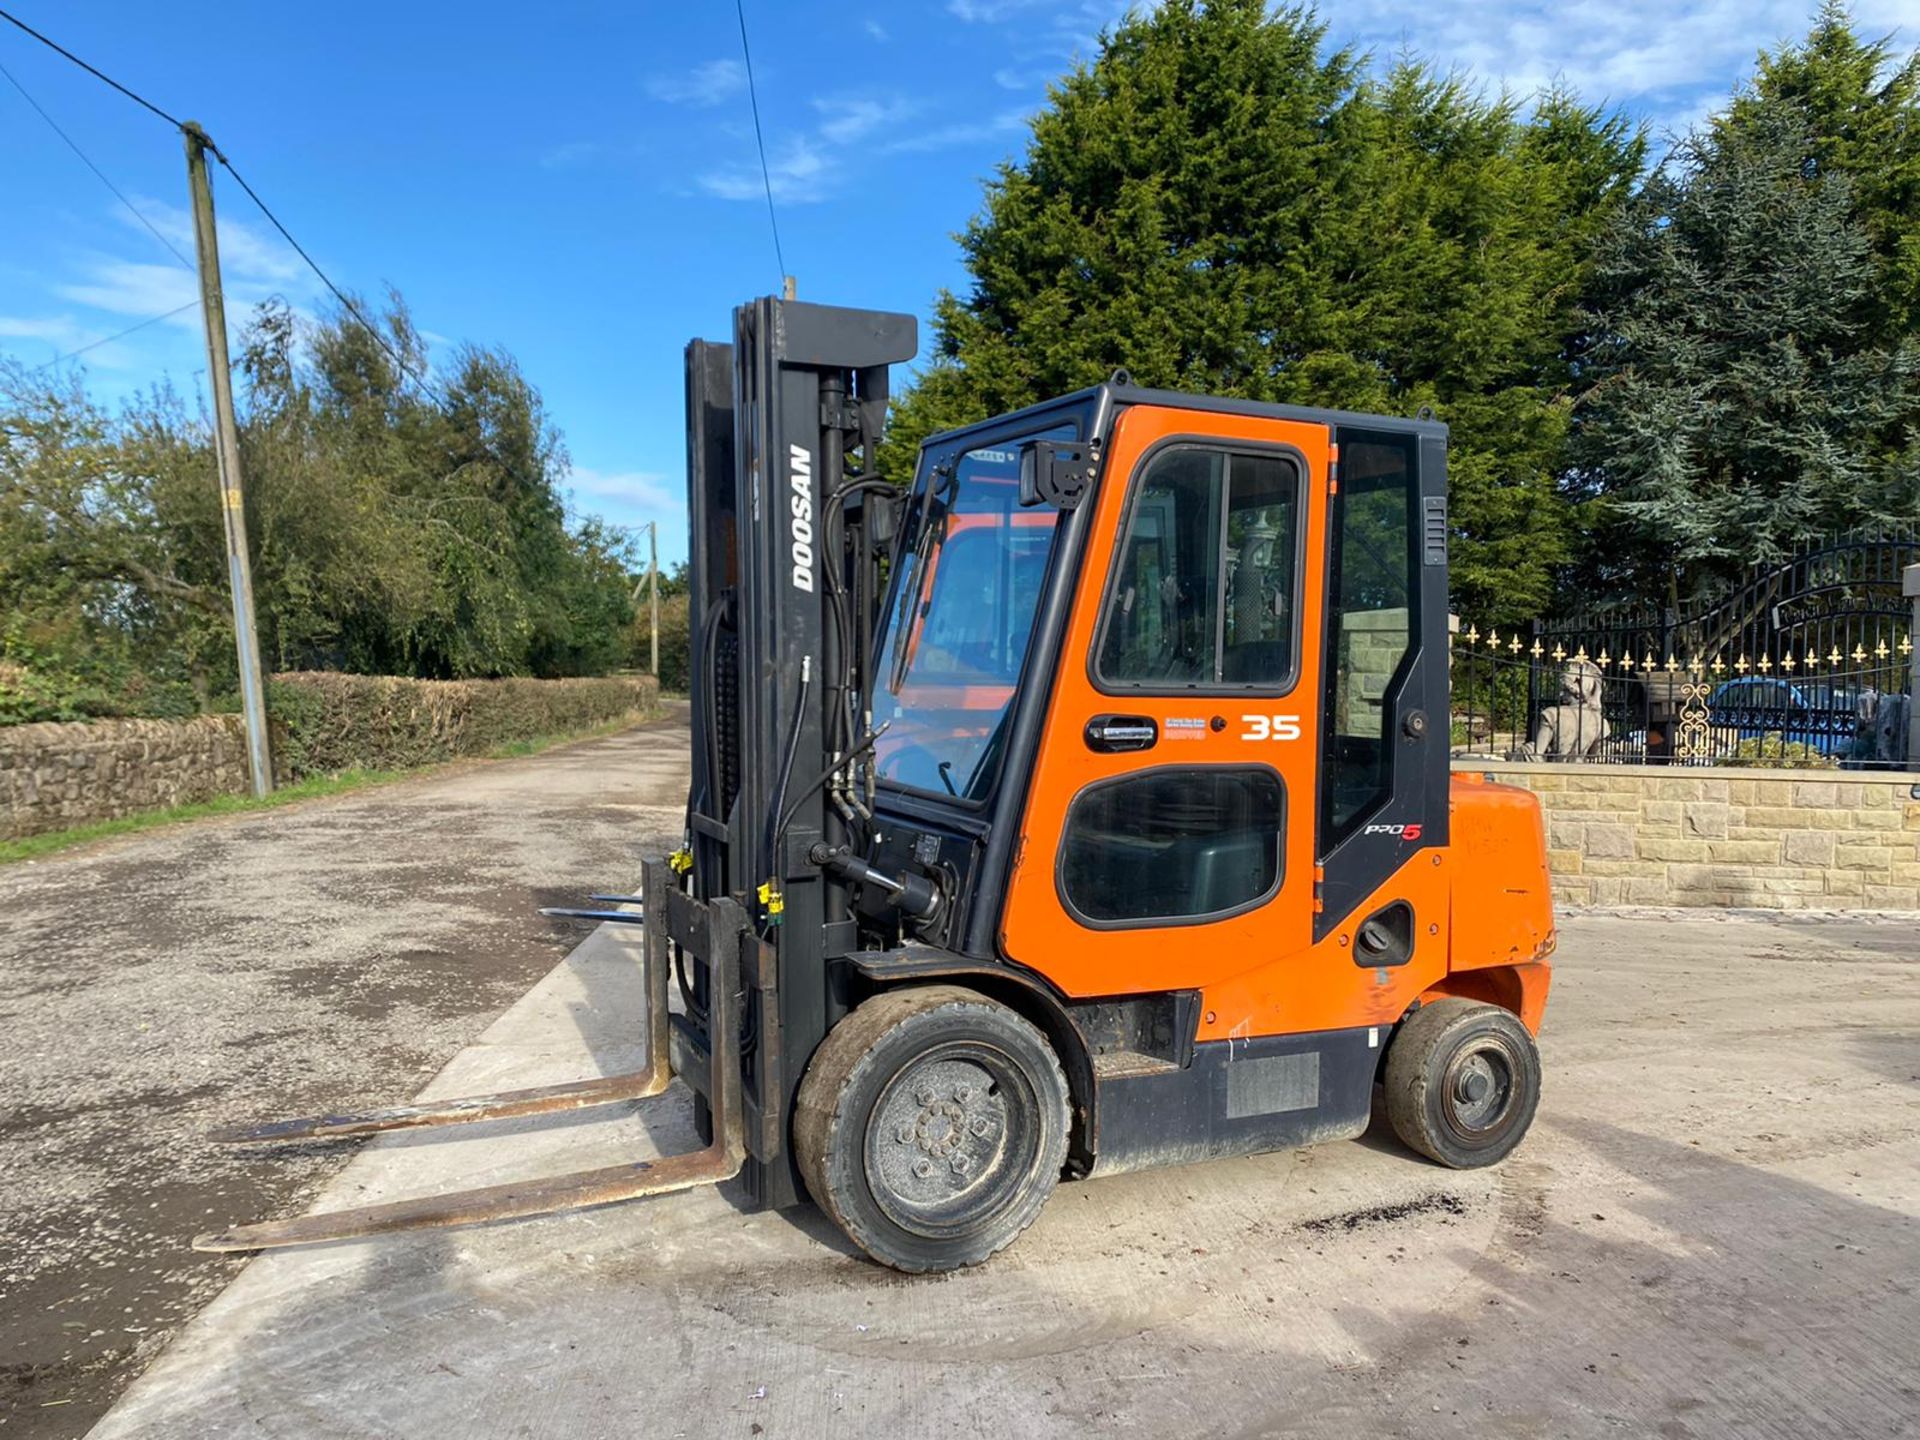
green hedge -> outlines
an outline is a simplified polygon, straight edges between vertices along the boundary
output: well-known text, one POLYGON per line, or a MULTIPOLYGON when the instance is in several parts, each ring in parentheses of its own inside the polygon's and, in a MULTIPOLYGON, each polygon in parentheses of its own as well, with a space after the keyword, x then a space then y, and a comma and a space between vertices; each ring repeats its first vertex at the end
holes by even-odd
POLYGON ((658 686, 650 676, 532 680, 435 681, 319 672, 275 674, 267 684, 276 774, 285 781, 355 769, 397 770, 490 753, 511 742, 589 730, 626 717, 650 714, 657 706, 658 686))

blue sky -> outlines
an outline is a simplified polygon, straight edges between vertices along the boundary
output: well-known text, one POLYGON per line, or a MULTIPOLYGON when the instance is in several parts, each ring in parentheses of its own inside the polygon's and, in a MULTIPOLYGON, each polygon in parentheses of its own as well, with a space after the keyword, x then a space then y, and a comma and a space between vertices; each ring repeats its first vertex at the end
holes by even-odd
MULTIPOLYGON (((337 283, 371 296, 397 285, 430 341, 499 344, 518 357, 569 442, 574 506, 624 525, 660 520, 663 564, 685 554, 681 347, 694 335, 725 339, 733 304, 778 286, 732 4, 669 4, 337 3, 329 6, 7 0, 7 8, 177 115, 199 119, 337 283)), ((907 310, 926 317, 937 288, 965 283, 952 236, 978 207, 981 180, 1017 149, 1046 88, 1126 7, 1115 0, 931 0, 910 4, 748 3, 747 10, 785 258, 804 299, 907 310)), ((1421 0, 1348 0, 1326 8, 1334 38, 1389 58, 1404 47, 1524 95, 1560 78, 1659 127, 1682 127, 1714 109, 1763 46, 1803 33, 1814 0, 1421 0)), ((0 79, 0 350, 37 365, 192 300, 192 275, 108 193, 6 82, 0 79)), ((179 249, 191 256, 180 141, 163 124, 11 28, 0 24, 0 61, 179 249)), ((319 306, 320 286, 216 170, 230 311, 277 292, 305 310, 319 306)), ((167 374, 190 394, 205 378, 193 310, 85 356, 93 392, 110 401, 167 374)), ((1920 0, 1857 0, 1862 28, 1920 40, 1920 0)))

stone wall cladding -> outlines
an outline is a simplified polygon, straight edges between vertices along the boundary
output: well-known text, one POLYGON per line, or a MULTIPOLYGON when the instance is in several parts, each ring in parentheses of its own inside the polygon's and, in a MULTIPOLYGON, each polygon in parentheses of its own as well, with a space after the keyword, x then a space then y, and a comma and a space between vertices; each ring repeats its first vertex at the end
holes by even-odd
POLYGON ((248 779, 244 734, 240 717, 223 715, 180 720, 111 720, 81 723, 43 723, 0 728, 0 837, 13 838, 246 792, 248 779))
POLYGON ((1461 766, 1534 791, 1542 801, 1556 902, 1578 906, 1652 906, 1889 911, 1920 911, 1920 773, 1770 771, 1730 768, 1494 764, 1461 766))
MULTIPOLYGON (((607 723, 656 712, 659 686, 650 676, 586 677, 551 680, 514 679, 449 682, 326 674, 292 674, 271 676, 268 689, 275 772, 281 783, 353 769, 402 770, 490 752, 514 740, 583 732, 607 723)), ((0 839, 13 839, 249 791, 243 723, 235 714, 176 720, 109 720, 0 727, 0 839)))

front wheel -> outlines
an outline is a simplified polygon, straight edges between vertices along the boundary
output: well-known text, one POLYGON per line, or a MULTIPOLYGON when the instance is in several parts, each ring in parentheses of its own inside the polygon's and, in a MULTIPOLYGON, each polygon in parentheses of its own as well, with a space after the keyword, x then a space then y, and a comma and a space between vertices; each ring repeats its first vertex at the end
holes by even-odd
POLYGON ((980 1263, 1011 1242, 1035 1219, 1060 1178, 1068 1142, 1069 1095, 1064 1075, 1044 1035, 1013 1011, 963 987, 931 986, 884 993, 862 1004, 828 1035, 808 1067, 797 1098, 794 1123, 795 1157, 814 1199, 861 1249, 880 1262, 908 1272, 942 1271, 980 1263))
POLYGON ((1519 1144, 1532 1122, 1539 1100, 1541 1066, 1532 1036, 1513 1013, 1496 1006, 1450 997, 1421 1007, 1399 1027, 1388 1050, 1383 1081, 1388 1118, 1397 1135, 1407 1146, 1452 1169, 1476 1168, 1499 1162, 1519 1144))

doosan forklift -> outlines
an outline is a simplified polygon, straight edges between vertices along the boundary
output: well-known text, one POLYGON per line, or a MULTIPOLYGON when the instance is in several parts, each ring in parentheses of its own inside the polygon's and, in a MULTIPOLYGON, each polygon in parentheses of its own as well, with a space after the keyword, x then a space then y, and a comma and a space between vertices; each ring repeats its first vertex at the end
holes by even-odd
POLYGON ((1358 1136, 1378 1103, 1407 1145, 1446 1167, 1491 1165, 1518 1145, 1535 1113, 1541 1075, 1535 1046, 1555 943, 1540 808, 1528 793, 1449 773, 1447 433, 1442 424, 1143 389, 1118 372, 1107 383, 926 440, 906 492, 874 473, 892 366, 917 352, 912 317, 763 297, 736 310, 731 345, 696 341, 686 351, 691 559, 691 790, 683 848, 642 868, 642 908, 598 917, 642 931, 651 1049, 646 1071, 568 1085, 263 1125, 219 1138, 252 1142, 353 1134, 623 1102, 689 1086, 705 1150, 587 1172, 240 1228, 198 1239, 202 1249, 245 1250, 571 1209, 734 1178, 764 1208, 816 1202, 874 1259, 906 1271, 938 1271, 985 1261, 1033 1221, 1058 1182, 1358 1136))

